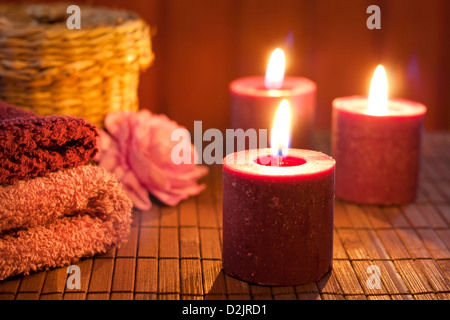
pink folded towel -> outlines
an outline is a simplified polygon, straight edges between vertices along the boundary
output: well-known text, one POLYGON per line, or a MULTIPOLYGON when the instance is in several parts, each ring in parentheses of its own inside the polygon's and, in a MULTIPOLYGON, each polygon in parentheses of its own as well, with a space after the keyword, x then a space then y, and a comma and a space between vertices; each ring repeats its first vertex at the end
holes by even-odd
POLYGON ((0 280, 19 274, 27 274, 34 271, 73 264, 81 258, 108 251, 127 238, 130 228, 132 204, 115 177, 104 169, 93 165, 86 165, 70 169, 57 171, 26 181, 21 180, 11 185, 0 186, 0 280))

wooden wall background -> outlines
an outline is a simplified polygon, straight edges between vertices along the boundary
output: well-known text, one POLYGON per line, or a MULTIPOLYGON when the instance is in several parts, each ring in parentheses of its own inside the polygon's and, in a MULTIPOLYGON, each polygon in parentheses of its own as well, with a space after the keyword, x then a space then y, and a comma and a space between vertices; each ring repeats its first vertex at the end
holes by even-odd
POLYGON ((157 35, 152 39, 156 58, 153 66, 142 76, 140 90, 141 107, 157 113, 163 113, 192 130, 194 120, 202 120, 204 129, 212 127, 223 129, 229 126, 229 104, 228 83, 238 77, 264 74, 267 62, 272 50, 279 46, 286 50, 288 61, 287 75, 309 77, 318 84, 318 100, 316 122, 318 128, 329 128, 331 120, 331 102, 335 97, 357 94, 367 94, 373 72, 377 64, 383 63, 387 69, 390 82, 390 95, 420 101, 428 106, 426 125, 427 130, 450 130, 450 23, 447 18, 450 13, 450 0, 256 0, 93 0, 89 1, 72 1, 71 3, 83 2, 137 11, 151 26, 157 27, 157 35), (366 26, 366 8, 373 3, 381 7, 382 30, 368 30, 366 26))

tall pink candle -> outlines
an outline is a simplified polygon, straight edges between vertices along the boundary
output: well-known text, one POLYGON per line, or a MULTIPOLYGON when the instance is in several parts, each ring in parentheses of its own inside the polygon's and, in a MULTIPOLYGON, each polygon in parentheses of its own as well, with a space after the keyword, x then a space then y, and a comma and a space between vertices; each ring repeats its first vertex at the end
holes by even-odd
POLYGON ((334 171, 335 161, 330 157, 322 153, 308 150, 290 149, 281 166, 277 167, 260 164, 260 159, 272 157, 269 150, 260 149, 253 159, 249 150, 231 154, 224 159, 223 170, 223 268, 226 273, 244 281, 265 285, 298 285, 320 280, 332 267, 333 241, 334 187, 334 171))
POLYGON ((289 104, 285 99, 280 105, 275 117, 271 138, 271 149, 246 150, 229 154, 225 157, 223 166, 223 272, 242 280, 263 285, 299 285, 319 280, 331 269, 333 252, 334 178, 335 160, 321 152, 288 148, 289 134, 289 104))

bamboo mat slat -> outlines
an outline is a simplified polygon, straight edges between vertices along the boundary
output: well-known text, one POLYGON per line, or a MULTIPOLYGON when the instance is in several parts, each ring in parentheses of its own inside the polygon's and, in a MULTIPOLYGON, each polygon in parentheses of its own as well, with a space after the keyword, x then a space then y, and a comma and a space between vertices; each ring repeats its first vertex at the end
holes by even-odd
MULTIPOLYGON (((207 185, 203 194, 184 201, 175 207, 164 206, 153 198, 153 208, 146 212, 134 211, 131 231, 127 242, 120 247, 105 254, 82 260, 77 263, 81 271, 81 289, 67 289, 67 268, 60 268, 16 277, 0 282, 0 300, 62 299, 67 300, 172 300, 176 299, 191 300, 418 300, 450 300, 450 133, 427 133, 424 138, 423 156, 420 174, 420 188, 417 200, 409 205, 386 207, 358 205, 337 200, 335 206, 333 269, 319 281, 305 285, 282 287, 259 286, 238 280, 224 273, 222 269, 222 194, 221 167, 217 165, 211 166, 209 175, 201 181, 207 185), (380 269, 381 281, 379 288, 369 288, 366 282, 369 276, 366 269, 373 264, 380 269)), ((318 135, 317 141, 321 151, 329 153, 329 134, 318 135)))
POLYGON ((117 257, 115 261, 113 278, 111 291, 114 293, 122 292, 127 292, 132 293, 134 292, 135 274, 135 268, 136 260, 133 258, 121 258, 117 257))
POLYGON ((88 292, 91 293, 109 293, 111 288, 114 271, 114 259, 108 258, 94 258, 93 268, 91 274, 88 292))

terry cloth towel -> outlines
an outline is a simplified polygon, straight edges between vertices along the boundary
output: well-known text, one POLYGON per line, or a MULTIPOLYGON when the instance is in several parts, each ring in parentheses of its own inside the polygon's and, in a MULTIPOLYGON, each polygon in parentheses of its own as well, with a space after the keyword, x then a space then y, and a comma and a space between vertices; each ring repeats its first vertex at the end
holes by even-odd
POLYGON ((96 127, 83 119, 69 116, 39 116, 31 112, 14 107, 0 101, 0 185, 11 184, 20 180, 41 176, 47 173, 61 169, 75 167, 86 163, 95 156, 97 151, 96 144, 97 134, 96 127))
POLYGON ((19 181, 14 184, 0 187, 0 280, 19 274, 26 274, 30 272, 73 264, 81 258, 108 251, 127 238, 130 229, 132 204, 121 185, 112 174, 100 167, 91 164, 71 169, 60 170, 26 181, 19 181))

